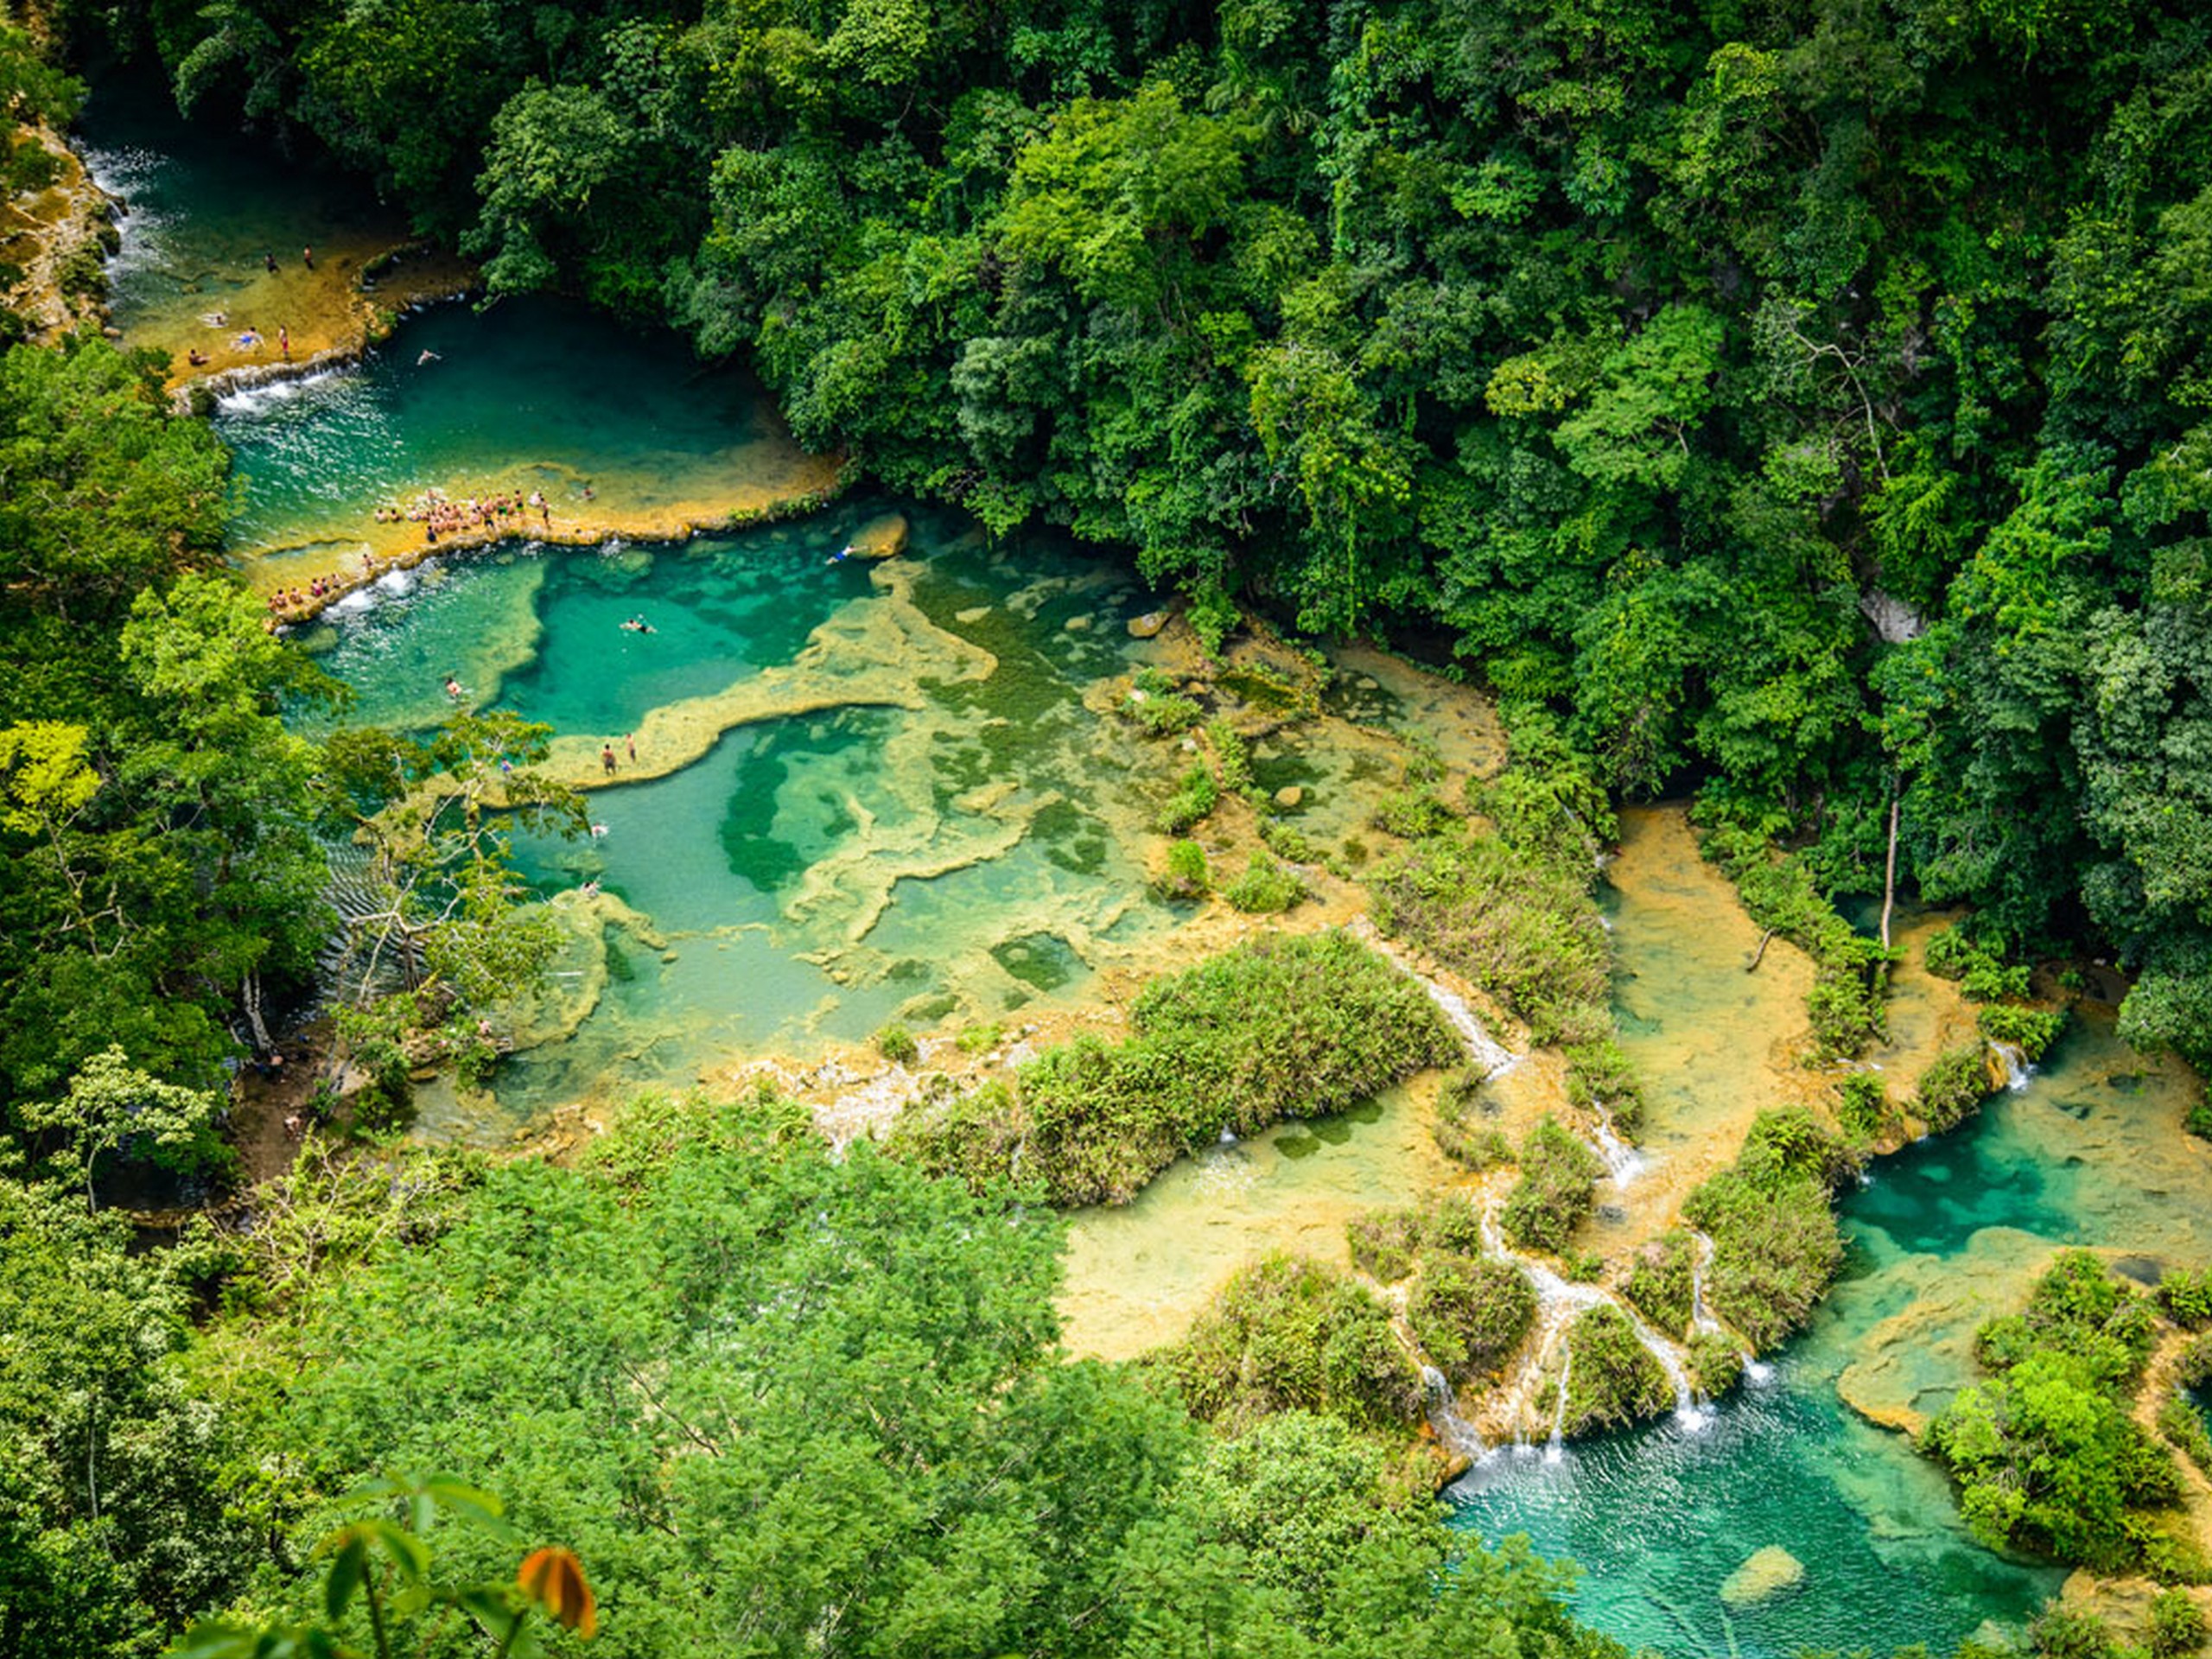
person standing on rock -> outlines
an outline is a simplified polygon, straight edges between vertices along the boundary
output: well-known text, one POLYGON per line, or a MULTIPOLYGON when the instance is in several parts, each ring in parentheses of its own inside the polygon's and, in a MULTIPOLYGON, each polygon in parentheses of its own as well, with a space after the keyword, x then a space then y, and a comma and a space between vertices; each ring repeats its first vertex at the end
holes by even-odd
POLYGON ((279 334, 280 349, 283 360, 289 363, 290 359, 290 353, 288 326, 280 325, 279 334))
POLYGON ((276 274, 278 268, 272 251, 264 251, 264 266, 267 274, 276 274))
POLYGON ((313 251, 311 245, 304 248, 302 257, 305 268, 311 273, 314 270, 313 251))
POLYGON ((612 777, 616 773, 618 763, 616 754, 611 742, 603 745, 601 759, 605 775, 612 777))

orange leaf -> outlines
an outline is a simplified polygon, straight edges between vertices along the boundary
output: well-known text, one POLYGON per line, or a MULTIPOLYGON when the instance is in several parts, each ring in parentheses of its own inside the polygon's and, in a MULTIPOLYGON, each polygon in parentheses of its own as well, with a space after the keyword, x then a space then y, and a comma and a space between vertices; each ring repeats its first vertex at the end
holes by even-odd
POLYGON ((516 1580, 525 1593, 541 1604, 554 1619, 587 1638, 595 1634, 595 1601, 577 1556, 559 1546, 534 1550, 522 1561, 516 1580))

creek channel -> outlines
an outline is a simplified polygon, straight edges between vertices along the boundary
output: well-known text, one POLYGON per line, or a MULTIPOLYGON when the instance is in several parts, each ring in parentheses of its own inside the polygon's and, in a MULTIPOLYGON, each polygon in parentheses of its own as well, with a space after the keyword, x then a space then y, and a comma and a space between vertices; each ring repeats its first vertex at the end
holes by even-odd
MULTIPOLYGON (((299 636, 359 696, 351 717, 420 728, 446 714, 445 677, 585 745, 639 738, 639 759, 590 799, 597 837, 522 843, 524 870, 570 935, 541 1032, 485 1097, 428 1092, 424 1133, 496 1141, 553 1106, 696 1077, 744 1052, 801 1054, 861 1039, 887 1020, 989 1023, 1094 1000, 1189 953, 1174 913, 1144 893, 1153 802, 1131 785, 1128 733, 1084 702, 1090 688, 1151 658, 1121 624, 1155 602, 1119 567, 1038 537, 990 545, 963 520, 909 509, 912 556, 878 568, 832 556, 898 503, 851 499, 791 523, 664 541, 624 537, 553 551, 527 542, 385 575, 299 636)), ((2123 1048, 2091 1008, 2037 1075, 1956 1133, 1885 1160, 1844 1205, 1850 1264, 1812 1331, 1755 1382, 1708 1414, 1542 1454, 1493 1447, 1452 1491, 1458 1525, 1580 1561, 1580 1611, 1614 1636, 1681 1655, 1954 1644, 1986 1623, 2016 1627, 2058 1583, 2053 1571, 1999 1560, 1966 1539, 1943 1483, 1904 1433, 1967 1380, 1973 1325, 2016 1301, 2056 1246, 2082 1243, 2128 1256, 2133 1271, 2212 1260, 2212 1160, 2178 1128, 2188 1080, 2123 1048), (1772 1544, 1803 1562, 1802 1585, 1732 1609, 1717 1588, 1752 1551, 1772 1544)), ((239 459, 232 545, 250 580, 268 589, 388 546, 373 510, 424 490, 543 489, 563 516, 684 528, 818 483, 751 383, 691 366, 681 346, 551 302, 420 315, 353 366, 225 398, 216 423, 239 459)), ((1360 1209, 1420 1202, 1452 1182, 1427 1135, 1430 1078, 1331 1122, 1290 1125, 1178 1165, 1126 1209, 1075 1218, 1065 1309, 1071 1349, 1122 1355, 1174 1337, 1234 1268, 1274 1247, 1344 1260, 1343 1221, 1360 1209)), ((1742 917, 1666 814, 1636 816, 1612 876, 1623 1038, 1651 1080, 1644 1191, 1671 1192, 1731 1155, 1802 1016, 1802 968, 1784 952, 1747 977, 1742 917)), ((126 342, 215 329, 203 316, 283 296, 251 270, 254 245, 320 244, 365 262, 389 228, 292 194, 233 155, 163 150, 162 124, 119 113, 94 101, 94 167, 138 199, 114 275, 126 342)), ((1356 783, 1390 781, 1370 754, 1263 754, 1262 783, 1304 788, 1313 825, 1346 834, 1356 783)), ((1416 688, 1373 680, 1372 723, 1427 718, 1416 688)), ((1592 1227, 1601 1248, 1625 1243, 1618 1214, 1592 1227)))

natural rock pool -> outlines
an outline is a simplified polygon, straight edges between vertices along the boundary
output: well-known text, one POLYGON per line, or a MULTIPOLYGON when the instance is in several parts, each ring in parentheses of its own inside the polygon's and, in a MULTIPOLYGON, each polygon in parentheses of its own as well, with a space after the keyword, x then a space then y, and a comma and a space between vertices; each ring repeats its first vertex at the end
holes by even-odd
MULTIPOLYGON (((572 549, 523 541, 387 575, 298 635, 358 696, 348 719, 420 728, 448 711, 443 681, 558 728, 557 766, 593 788, 593 839, 524 842, 523 868, 571 938, 557 976, 489 1096, 424 1090, 423 1134, 501 1141, 552 1108, 718 1073, 764 1057, 816 1068, 890 1021, 1019 1053, 1022 1025, 1071 1019, 1232 936, 1229 921, 1160 903, 1147 888, 1160 781, 1096 690, 1164 651, 1123 629, 1157 601, 1120 563, 1034 537, 992 545, 966 521, 911 508, 910 556, 880 566, 832 556, 899 503, 854 498, 789 523, 671 538, 819 488, 833 470, 794 448, 759 389, 734 372, 700 372, 674 339, 632 336, 575 308, 546 303, 420 315, 357 367, 232 395, 216 416, 239 462, 232 548, 264 590, 417 546, 419 525, 378 524, 375 508, 426 491, 542 490, 572 549), (603 742, 622 755, 613 783, 594 776, 603 742)), ((1954 1644, 2029 1616, 2060 1575, 1990 1555, 1958 1527, 1947 1485, 1905 1434, 1969 1377, 1966 1339, 2067 1243, 2135 1258, 2130 1270, 2212 1259, 2212 1153, 2179 1131, 2189 1080, 2119 1046, 2106 1012, 2087 1007, 2038 1075, 1955 1133, 1884 1160, 1844 1205, 1851 1261, 1811 1332, 1738 1395, 1695 1417, 1567 1448, 1496 1446, 1453 1491, 1460 1525, 1490 1538, 1517 1532, 1586 1567, 1580 1610, 1613 1635, 1680 1655, 1954 1644), (1803 1571, 1736 1579, 1754 1554, 1778 1545, 1803 1571)), ((1623 1041, 1647 1073, 1651 1104, 1640 1154, 1604 1185, 1591 1242, 1617 1252, 1667 1225, 1683 1191, 1732 1156, 1754 1111, 1824 1086, 1794 1061, 1808 965, 1786 944, 1744 973, 1759 934, 1696 854, 1677 812, 1630 812, 1610 879, 1623 1041)), ((1064 1307, 1071 1349, 1119 1357, 1175 1337, 1235 1268, 1275 1247, 1342 1261, 1347 1217, 1459 1185, 1427 1134, 1433 1077, 1337 1120, 1285 1127, 1176 1166, 1125 1210, 1076 1217, 1064 1307)), ((273 208, 232 158, 168 158, 115 122, 97 162, 139 202, 115 278, 125 335, 156 344, 199 336, 201 308, 289 302, 250 267, 255 242, 296 240, 302 212, 334 259, 367 253, 391 228, 311 198, 273 208)), ((1262 787, 1297 791, 1297 821, 1338 846, 1358 837, 1370 793, 1395 784, 1392 728, 1425 728, 1463 771, 1495 760, 1495 729, 1472 695, 1355 652, 1313 729, 1255 752, 1262 787)), ((1958 1019, 1948 993, 1910 969, 1899 976, 1885 1065, 1900 1090, 1958 1019)), ((1536 1058, 1503 1090, 1508 1114, 1533 1115, 1559 1099, 1557 1071, 1536 1058)), ((1293 925, 1347 918, 1349 884, 1329 888, 1293 925)))

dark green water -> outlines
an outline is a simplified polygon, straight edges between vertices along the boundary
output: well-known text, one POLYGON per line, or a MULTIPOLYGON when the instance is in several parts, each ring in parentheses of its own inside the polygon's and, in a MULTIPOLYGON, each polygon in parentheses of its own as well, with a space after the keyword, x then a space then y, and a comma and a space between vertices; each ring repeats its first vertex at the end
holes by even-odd
POLYGON ((121 251, 109 263, 112 319, 127 336, 221 309, 273 330, 279 318, 246 315, 256 296, 281 291, 267 280, 263 255, 274 253, 283 268, 296 268, 303 249, 310 245, 336 256, 347 245, 396 242, 404 234, 404 224, 359 183, 327 168, 285 157, 269 139, 229 135, 181 121, 159 76, 132 73, 101 79, 78 124, 86 164, 98 183, 126 203, 121 251))

